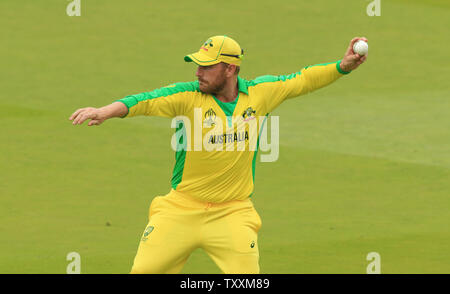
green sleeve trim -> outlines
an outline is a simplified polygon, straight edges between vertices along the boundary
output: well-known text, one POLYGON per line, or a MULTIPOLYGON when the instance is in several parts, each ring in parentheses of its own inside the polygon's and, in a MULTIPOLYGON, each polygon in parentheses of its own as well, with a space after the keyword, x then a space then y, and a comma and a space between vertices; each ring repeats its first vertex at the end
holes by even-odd
MULTIPOLYGON (((255 78, 255 79, 248 82, 248 87, 255 86, 264 83, 272 82, 285 81, 292 79, 300 75, 301 75, 301 71, 297 72, 296 72, 289 75, 281 75, 277 76, 273 75, 266 75, 255 78)), ((338 61, 337 61, 326 63, 317 64, 309 66, 304 67, 302 70, 317 66, 326 66, 332 64, 336 64, 336 67, 338 71, 342 74, 347 74, 351 72, 346 72, 341 70, 340 67, 341 60, 340 60, 338 61)))
POLYGON ((338 72, 345 75, 350 73, 352 71, 346 72, 348 71, 343 71, 340 67, 341 61, 343 60, 339 60, 336 64, 336 69, 337 67, 338 72))
POLYGON ((133 104, 132 100, 133 96, 131 95, 129 96, 125 96, 127 97, 117 100, 113 101, 116 102, 120 102, 124 104, 127 108, 128 110, 126 115, 121 118, 123 118, 127 116, 129 112, 129 109, 133 106, 137 104, 138 103, 133 104))
POLYGON ((336 61, 332 62, 317 64, 305 67, 305 69, 306 69, 317 66, 327 66, 327 65, 336 63, 336 61))
POLYGON ((302 74, 301 73, 300 71, 298 72, 287 75, 281 75, 277 76, 273 75, 266 75, 258 77, 253 80, 249 81, 248 86, 248 87, 255 86, 256 86, 263 83, 267 83, 274 82, 283 81, 283 82, 294 78, 302 74))
POLYGON ((127 113, 123 116, 119 117, 122 118, 126 118, 129 113, 129 108, 124 102, 120 100, 117 100, 113 102, 120 102, 124 104, 127 108, 127 113))

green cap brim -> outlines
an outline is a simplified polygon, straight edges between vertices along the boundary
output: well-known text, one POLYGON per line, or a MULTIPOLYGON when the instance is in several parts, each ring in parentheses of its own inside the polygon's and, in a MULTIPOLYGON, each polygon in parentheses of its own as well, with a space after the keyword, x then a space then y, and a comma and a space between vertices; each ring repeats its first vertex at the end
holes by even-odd
POLYGON ((206 56, 200 52, 195 53, 191 54, 185 56, 184 59, 187 62, 193 62, 198 65, 201 66, 208 66, 216 64, 221 62, 221 60, 216 59, 212 59, 211 61, 210 57, 206 56))

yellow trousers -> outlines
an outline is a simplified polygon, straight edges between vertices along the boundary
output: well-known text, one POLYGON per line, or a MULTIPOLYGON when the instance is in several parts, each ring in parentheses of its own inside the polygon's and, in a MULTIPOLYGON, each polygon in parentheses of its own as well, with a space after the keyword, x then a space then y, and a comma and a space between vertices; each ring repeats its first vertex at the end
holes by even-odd
POLYGON ((239 201, 231 201, 223 203, 209 203, 201 202, 179 192, 172 190, 168 195, 155 197, 150 205, 149 222, 142 236, 131 272, 136 274, 153 273, 179 273, 190 255, 196 248, 203 248, 224 274, 242 274, 259 273, 259 253, 257 239, 257 234, 261 226, 261 220, 250 199, 239 201))

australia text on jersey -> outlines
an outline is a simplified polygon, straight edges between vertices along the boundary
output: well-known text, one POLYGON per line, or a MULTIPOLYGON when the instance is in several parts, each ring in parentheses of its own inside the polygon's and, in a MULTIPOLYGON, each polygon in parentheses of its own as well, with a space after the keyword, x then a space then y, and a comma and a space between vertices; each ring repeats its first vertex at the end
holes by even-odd
POLYGON ((236 152, 255 151, 262 150, 260 160, 263 162, 272 162, 277 160, 279 155, 279 116, 254 116, 250 119, 242 116, 227 116, 227 121, 223 122, 219 116, 202 116, 202 108, 194 108, 194 114, 193 121, 185 116, 178 116, 172 119, 171 127, 176 129, 171 141, 171 146, 174 151, 207 151, 211 152, 220 151, 236 152), (270 127, 270 132, 267 131, 270 127))

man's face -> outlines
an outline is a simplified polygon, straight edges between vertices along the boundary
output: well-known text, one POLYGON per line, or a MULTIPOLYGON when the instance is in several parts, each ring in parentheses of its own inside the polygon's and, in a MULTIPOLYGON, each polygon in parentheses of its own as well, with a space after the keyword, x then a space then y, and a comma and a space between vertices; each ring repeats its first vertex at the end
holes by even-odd
POLYGON ((208 66, 199 66, 197 70, 196 75, 199 81, 200 90, 204 93, 210 94, 214 94, 220 92, 224 87, 226 83, 226 75, 225 70, 226 72, 227 65, 223 63, 219 63, 214 65, 208 66))

